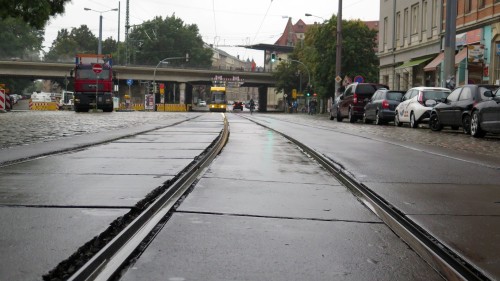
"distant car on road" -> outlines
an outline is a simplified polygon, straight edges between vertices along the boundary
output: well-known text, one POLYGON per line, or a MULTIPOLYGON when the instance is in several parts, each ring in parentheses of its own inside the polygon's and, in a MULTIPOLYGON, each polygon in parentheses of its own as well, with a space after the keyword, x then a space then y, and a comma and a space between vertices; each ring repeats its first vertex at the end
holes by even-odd
POLYGON ((485 100, 490 100, 494 96, 493 92, 499 87, 495 85, 464 85, 453 90, 449 96, 440 100, 438 104, 432 109, 429 124, 430 129, 434 131, 440 131, 445 126, 449 126, 453 129, 457 130, 461 126, 465 134, 470 134, 471 116, 471 111, 474 105, 485 100))
POLYGON ((207 106, 206 101, 201 100, 198 102, 198 106, 201 106, 199 107, 203 106, 207 106))
POLYGON ((417 128, 419 123, 424 121, 428 121, 432 109, 437 101, 447 97, 452 92, 448 89, 439 87, 416 87, 408 90, 403 97, 401 103, 396 107, 395 114, 395 118, 394 122, 397 127, 402 126, 403 123, 409 123, 411 128, 417 128))
POLYGON ((394 121, 395 111, 396 108, 400 103, 405 91, 382 89, 378 89, 374 94, 368 102, 365 107, 365 112, 363 118, 363 123, 372 123, 374 120, 377 125, 385 124, 385 123, 394 121))
POLYGON ((471 126, 470 131, 472 136, 477 138, 485 136, 487 132, 496 134, 500 134, 500 88, 496 90, 494 97, 490 100, 485 100, 475 104, 472 110, 471 119, 471 126))
POLYGON ((243 111, 243 103, 239 101, 235 101, 233 104, 233 110, 239 110, 243 111))

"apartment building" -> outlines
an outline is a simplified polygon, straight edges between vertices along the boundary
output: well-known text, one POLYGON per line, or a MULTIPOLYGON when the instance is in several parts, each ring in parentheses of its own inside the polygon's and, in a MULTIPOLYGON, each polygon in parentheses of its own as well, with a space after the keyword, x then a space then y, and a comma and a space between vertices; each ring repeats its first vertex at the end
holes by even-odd
MULTIPOLYGON (((446 80, 443 74, 443 55, 445 23, 446 0, 380 0, 380 27, 379 38, 380 82, 384 83, 395 89, 406 89, 416 86, 443 86, 446 80)), ((457 0, 456 35, 456 52, 455 61, 456 71, 455 75, 458 85, 469 83, 500 83, 500 52, 500 0, 457 0)))

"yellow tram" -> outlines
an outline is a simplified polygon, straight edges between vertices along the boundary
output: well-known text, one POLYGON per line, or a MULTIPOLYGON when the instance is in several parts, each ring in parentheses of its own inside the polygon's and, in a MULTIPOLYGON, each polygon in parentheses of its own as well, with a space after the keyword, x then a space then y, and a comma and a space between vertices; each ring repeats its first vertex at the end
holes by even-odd
POLYGON ((226 112, 227 103, 226 94, 226 87, 217 86, 213 86, 210 90, 210 95, 209 110, 212 112, 226 112))

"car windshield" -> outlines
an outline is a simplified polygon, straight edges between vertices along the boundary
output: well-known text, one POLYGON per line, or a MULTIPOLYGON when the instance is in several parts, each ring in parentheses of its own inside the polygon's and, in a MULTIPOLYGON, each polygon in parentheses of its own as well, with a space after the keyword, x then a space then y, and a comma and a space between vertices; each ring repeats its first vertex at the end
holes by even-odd
POLYGON ((447 97, 450 93, 449 91, 431 90, 427 90, 429 91, 424 91, 424 101, 429 100, 440 100, 447 97))
POLYGON ((389 100, 400 101, 403 95, 403 93, 397 92, 388 92, 387 95, 387 99, 389 100))

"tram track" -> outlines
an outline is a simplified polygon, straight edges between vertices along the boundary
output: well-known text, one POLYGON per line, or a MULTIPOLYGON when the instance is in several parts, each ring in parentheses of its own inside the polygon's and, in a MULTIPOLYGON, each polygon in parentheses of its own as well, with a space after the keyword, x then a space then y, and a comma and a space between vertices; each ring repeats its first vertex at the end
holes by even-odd
POLYGON ((315 160, 353 193, 357 196, 362 203, 374 213, 387 225, 421 257, 447 280, 491 280, 469 263, 430 234, 423 229, 395 207, 388 202, 365 185, 357 180, 344 169, 341 164, 309 147, 294 138, 274 129, 251 118, 245 117, 246 119, 275 132, 283 136, 296 145, 305 153, 315 160))
POLYGON ((144 199, 137 203, 135 207, 127 214, 113 222, 107 230, 83 246, 69 258, 61 263, 47 274, 43 276, 44 280, 111 280, 117 276, 125 263, 136 253, 136 249, 149 242, 159 230, 158 225, 162 224, 174 208, 176 204, 197 181, 204 171, 221 151, 229 137, 229 124, 224 115, 224 126, 219 135, 200 155, 177 175, 162 186, 154 190, 144 199))
MULTIPOLYGON (((147 246, 168 219, 172 211, 188 190, 193 187, 203 174, 205 170, 220 152, 223 148, 229 136, 228 120, 224 117, 224 128, 217 139, 192 163, 164 187, 164 192, 141 212, 119 233, 72 275, 66 280, 114 280, 119 277, 125 265, 129 263, 130 259, 141 255, 136 249, 147 246)), ((352 176, 338 163, 295 139, 249 118, 245 118, 259 125, 282 135, 327 170, 338 180, 356 195, 358 199, 374 213, 419 255, 447 280, 489 280, 489 279, 408 218, 401 212, 352 176)))

